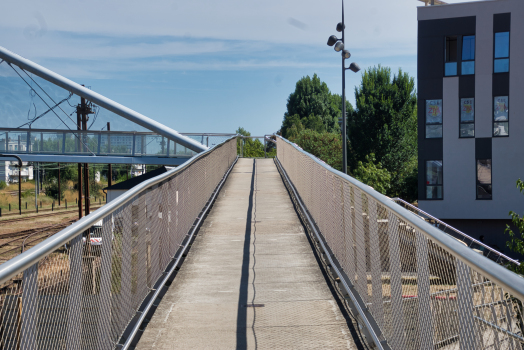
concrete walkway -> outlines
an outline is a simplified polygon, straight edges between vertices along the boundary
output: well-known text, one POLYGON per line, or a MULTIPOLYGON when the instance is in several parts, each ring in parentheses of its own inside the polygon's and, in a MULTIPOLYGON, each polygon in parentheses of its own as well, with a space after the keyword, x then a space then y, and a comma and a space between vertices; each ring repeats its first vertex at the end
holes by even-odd
POLYGON ((324 279, 280 176, 272 159, 239 159, 203 225, 182 267, 141 338, 136 349, 356 349, 348 327, 324 279))

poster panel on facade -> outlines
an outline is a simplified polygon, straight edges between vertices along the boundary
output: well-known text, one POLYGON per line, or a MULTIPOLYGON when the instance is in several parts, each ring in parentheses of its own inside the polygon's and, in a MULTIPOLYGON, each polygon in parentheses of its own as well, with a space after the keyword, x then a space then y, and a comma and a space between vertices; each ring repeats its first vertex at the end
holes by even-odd
POLYGON ((461 100, 461 122, 470 122, 474 121, 474 99, 470 98, 464 98, 462 99, 461 100))
POLYGON ((494 98, 494 120, 497 121, 507 121, 508 119, 509 105, 508 96, 498 96, 494 98))
POLYGON ((438 124, 442 123, 442 100, 427 100, 426 103, 426 123, 429 124, 438 124))

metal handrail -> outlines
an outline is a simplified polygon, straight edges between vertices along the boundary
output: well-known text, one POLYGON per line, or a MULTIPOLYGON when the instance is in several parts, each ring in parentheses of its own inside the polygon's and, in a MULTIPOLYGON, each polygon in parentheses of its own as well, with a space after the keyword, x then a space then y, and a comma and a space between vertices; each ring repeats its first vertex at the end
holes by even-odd
MULTIPOLYGON (((477 240, 463 232, 444 222, 424 211, 417 207, 402 199, 397 197, 391 199, 396 202, 401 202, 402 204, 407 206, 421 214, 453 231, 461 236, 470 240, 474 243, 485 248, 491 252, 519 266, 521 265, 518 260, 513 259, 502 253, 494 249, 482 242, 477 240)), ((442 232, 447 233, 443 229, 442 232)))
POLYGON ((328 171, 342 178, 376 200, 382 205, 386 207, 411 225, 418 229, 421 233, 471 268, 480 272, 486 277, 498 284, 519 299, 524 299, 524 278, 487 258, 475 252, 449 235, 445 234, 440 230, 428 223, 422 220, 412 212, 398 205, 387 197, 355 179, 333 168, 314 156, 306 152, 297 145, 276 134, 283 141, 287 143, 306 156, 309 157, 328 171))
MULTIPOLYGON (((7 132, 30 132, 53 133, 72 133, 70 134, 78 133, 82 134, 87 133, 115 134, 125 134, 148 135, 153 135, 164 136, 155 132, 147 131, 121 131, 93 130, 77 130, 55 129, 21 128, 4 128, 0 127, 0 133, 7 132)), ((237 134, 231 133, 186 133, 182 132, 179 134, 186 136, 233 136, 237 134)))
POLYGON ((74 82, 29 60, 0 46, 0 58, 4 60, 10 64, 14 64, 21 69, 32 73, 58 86, 112 112, 122 117, 168 138, 175 140, 180 144, 196 152, 206 151, 209 148, 188 137, 180 134, 176 131, 162 124, 114 101, 108 98, 74 82))
POLYGON ((194 156, 178 167, 156 177, 145 181, 129 190, 101 208, 54 235, 14 258, 0 265, 0 286, 16 275, 22 272, 50 254, 57 249, 91 227, 96 223, 117 210, 123 205, 133 200, 135 196, 147 190, 151 187, 158 184, 183 171, 199 159, 204 157, 217 148, 221 147, 229 141, 237 137, 230 138, 219 144, 209 149, 194 156))

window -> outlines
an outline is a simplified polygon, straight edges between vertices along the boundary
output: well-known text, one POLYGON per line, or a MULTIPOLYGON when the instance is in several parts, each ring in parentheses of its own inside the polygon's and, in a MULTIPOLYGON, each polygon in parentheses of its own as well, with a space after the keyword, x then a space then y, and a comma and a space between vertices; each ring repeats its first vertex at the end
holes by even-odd
POLYGON ((445 56, 445 76, 452 76, 457 75, 457 36, 446 37, 445 56))
POLYGON ((495 33, 494 54, 494 73, 498 73, 509 72, 509 32, 501 32, 495 33))
POLYGON ((475 126, 474 121, 475 123, 474 110, 474 98, 460 98, 460 137, 463 138, 474 137, 475 126))
POLYGON ((496 137, 509 136, 509 105, 508 96, 495 96, 494 99, 494 108, 493 131, 493 136, 496 137))
POLYGON ((475 73, 475 36, 474 35, 470 36, 464 36, 462 40, 463 40, 462 51, 461 74, 464 75, 471 75, 475 73))
POLYGON ((477 195, 477 199, 492 199, 492 179, 491 181, 492 174, 491 167, 492 163, 492 159, 478 159, 477 162, 477 188, 476 193, 477 195))
POLYGON ((426 100, 426 138, 442 138, 442 100, 426 100))
POLYGON ((443 199, 443 190, 442 186, 443 182, 443 177, 442 160, 431 160, 426 162, 426 199, 443 199))

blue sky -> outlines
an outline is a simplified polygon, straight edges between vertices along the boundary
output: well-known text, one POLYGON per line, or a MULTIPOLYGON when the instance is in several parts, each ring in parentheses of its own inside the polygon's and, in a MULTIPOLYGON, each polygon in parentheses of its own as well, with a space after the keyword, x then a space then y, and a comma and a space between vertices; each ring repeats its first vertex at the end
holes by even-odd
MULTIPOLYGON (((233 132, 240 126, 257 135, 275 132, 280 128, 288 97, 301 77, 316 73, 336 94, 341 92, 341 57, 325 43, 329 35, 336 34, 335 27, 340 20, 340 0, 219 0, 158 0, 152 1, 124 0, 49 0, 45 1, 21 0, 4 3, 0 18, 0 45, 121 103, 180 132, 233 132)), ((399 67, 416 78, 416 7, 424 4, 414 0, 382 1, 346 1, 346 46, 352 54, 350 62, 355 61, 364 69, 380 64, 391 67, 395 72, 399 67)), ((360 74, 347 71, 347 99, 353 102, 354 86, 360 82, 360 74)), ((45 117, 46 127, 56 127, 61 123, 51 114, 45 117)), ((7 126, 18 123, 17 116, 12 115, 7 126)), ((27 119, 27 112, 20 116, 20 125, 27 119)), ((134 129, 132 125, 121 123, 120 128, 134 129)), ((102 115, 94 128, 99 128, 103 121, 102 115)), ((8 69, 0 66, 0 75, 8 69)), ((20 92, 27 88, 20 84, 20 92)))

